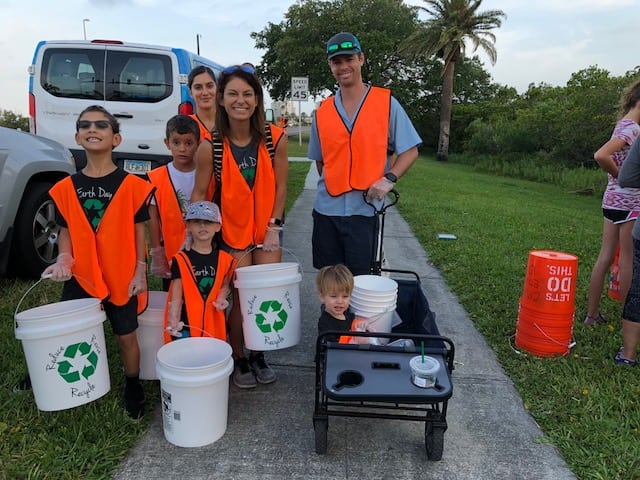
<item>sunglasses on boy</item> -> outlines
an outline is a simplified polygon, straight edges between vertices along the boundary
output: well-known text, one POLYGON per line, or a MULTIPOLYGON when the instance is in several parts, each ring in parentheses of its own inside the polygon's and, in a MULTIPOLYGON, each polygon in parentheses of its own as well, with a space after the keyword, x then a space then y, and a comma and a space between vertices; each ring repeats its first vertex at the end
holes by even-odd
POLYGON ((256 72, 255 68, 245 64, 246 65, 236 65, 225 68, 223 71, 224 74, 227 75, 231 74, 239 70, 249 74, 255 74, 256 72))
POLYGON ((107 129, 111 127, 111 123, 106 120, 88 121, 90 120, 80 120, 76 122, 76 130, 82 130, 89 129, 93 125, 96 129, 103 130, 107 129))
POLYGON ((327 46, 327 52, 328 54, 332 54, 339 51, 348 50, 358 49, 359 47, 354 42, 350 41, 343 41, 343 42, 332 44, 327 46))

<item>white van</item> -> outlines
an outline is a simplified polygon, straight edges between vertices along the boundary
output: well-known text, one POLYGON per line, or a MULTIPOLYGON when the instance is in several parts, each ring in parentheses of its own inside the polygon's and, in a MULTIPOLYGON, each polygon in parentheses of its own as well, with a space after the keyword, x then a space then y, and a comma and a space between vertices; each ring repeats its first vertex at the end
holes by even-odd
POLYGON ((131 173, 142 174, 172 159, 163 142, 167 120, 178 113, 187 114, 195 113, 195 103, 189 94, 187 80, 189 72, 198 65, 207 65, 218 75, 224 67, 212 61, 183 49, 106 40, 86 41, 42 41, 37 45, 29 72, 29 112, 31 133, 59 141, 73 152, 78 170, 86 164, 86 156, 75 142, 75 123, 81 111, 91 105, 102 105, 120 121, 123 141, 114 151, 114 162, 131 173))

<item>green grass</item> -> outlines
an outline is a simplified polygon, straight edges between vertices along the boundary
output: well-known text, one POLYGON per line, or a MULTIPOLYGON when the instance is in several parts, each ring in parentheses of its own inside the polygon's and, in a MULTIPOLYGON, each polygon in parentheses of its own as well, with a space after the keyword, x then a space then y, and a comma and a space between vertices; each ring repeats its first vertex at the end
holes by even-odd
MULTIPOLYGON (((27 479, 108 479, 147 428, 149 416, 139 422, 134 422, 127 417, 121 404, 122 380, 120 357, 109 324, 104 323, 112 390, 102 398, 80 407, 58 412, 40 412, 36 407, 32 393, 13 394, 11 387, 26 374, 27 370, 21 342, 15 339, 13 317, 21 297, 35 281, 1 278, 0 283, 0 480, 27 479)), ((20 311, 39 305, 57 302, 60 296, 61 285, 50 281, 42 281, 26 296, 19 308, 20 311)), ((309 167, 309 162, 291 162, 290 167, 287 206, 288 211, 302 190, 309 167)), ((158 382, 144 382, 147 399, 147 410, 152 411, 158 403, 158 382)), ((151 288, 161 289, 157 277, 149 277, 151 288)))
POLYGON ((588 282, 600 245, 602 222, 599 197, 570 194, 562 187, 478 173, 468 166, 434 161, 421 158, 398 185, 401 196, 399 208, 428 254, 488 342, 523 398, 524 403, 546 434, 540 441, 551 442, 557 446, 577 477, 583 479, 640 479, 640 459, 637 447, 640 443, 640 386, 637 369, 614 367, 612 359, 622 341, 619 333, 621 305, 603 296, 602 311, 610 320, 609 325, 586 327, 581 323, 586 311, 588 282), (540 359, 525 353, 516 353, 512 347, 519 300, 521 293, 530 250, 558 250, 579 256, 574 337, 577 343, 568 357, 540 359), (456 234, 457 241, 437 240, 436 235, 443 232, 456 234))
POLYGON ((303 143, 300 143, 300 137, 298 134, 292 135, 288 137, 288 153, 289 157, 298 157, 307 158, 307 152, 309 137, 309 133, 307 132, 302 134, 301 138, 303 143))

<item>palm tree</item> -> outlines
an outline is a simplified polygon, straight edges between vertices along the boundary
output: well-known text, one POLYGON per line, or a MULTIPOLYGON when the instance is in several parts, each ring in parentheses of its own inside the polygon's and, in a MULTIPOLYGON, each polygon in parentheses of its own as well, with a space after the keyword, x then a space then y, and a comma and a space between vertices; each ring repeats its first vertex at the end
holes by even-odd
POLYGON ((500 10, 491 10, 483 12, 477 12, 483 0, 423 0, 428 6, 417 6, 418 9, 431 15, 429 19, 421 23, 417 28, 402 44, 400 51, 409 57, 430 56, 436 55, 443 60, 443 76, 440 121, 440 129, 437 154, 438 161, 446 161, 448 158, 455 64, 464 53, 467 40, 472 43, 474 53, 480 46, 486 52, 492 64, 496 62, 495 35, 490 31, 500 27, 506 14, 500 10))

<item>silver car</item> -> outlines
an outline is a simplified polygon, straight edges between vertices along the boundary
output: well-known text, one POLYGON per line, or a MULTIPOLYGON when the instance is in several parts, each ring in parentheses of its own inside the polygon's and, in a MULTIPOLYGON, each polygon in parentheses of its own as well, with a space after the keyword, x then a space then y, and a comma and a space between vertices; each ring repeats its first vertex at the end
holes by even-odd
POLYGON ((75 172, 75 163, 70 151, 62 145, 55 141, 16 130, 0 127, 0 276, 10 274, 23 277, 38 277, 46 266, 54 262, 58 253, 57 243, 59 228, 55 222, 55 207, 47 192, 57 181, 75 172))

